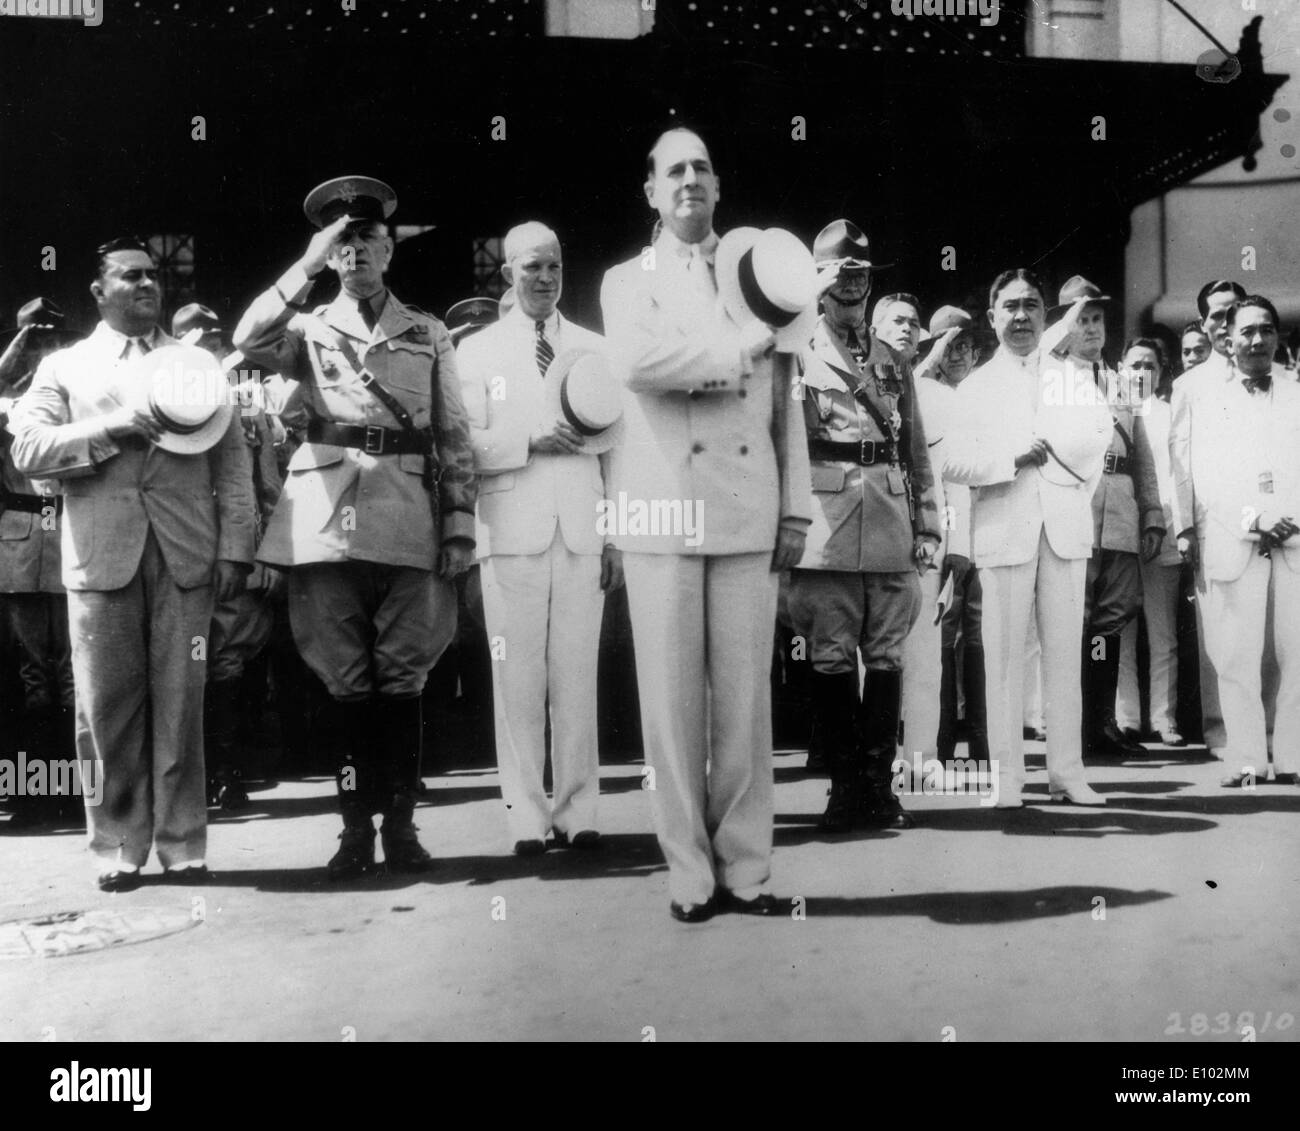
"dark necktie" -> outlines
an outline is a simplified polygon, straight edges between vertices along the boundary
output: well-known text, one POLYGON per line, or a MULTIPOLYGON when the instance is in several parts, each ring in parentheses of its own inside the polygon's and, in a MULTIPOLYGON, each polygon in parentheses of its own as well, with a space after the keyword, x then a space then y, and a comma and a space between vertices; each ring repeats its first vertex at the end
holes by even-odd
POLYGON ((1247 392, 1253 394, 1257 392, 1267 393, 1271 386, 1271 374, 1267 374, 1259 377, 1247 377, 1242 379, 1242 383, 1247 392))
POLYGON ((849 350, 860 370, 865 367, 868 355, 864 349, 854 329, 848 328, 846 343, 849 350))
POLYGON ((363 320, 367 328, 373 331, 377 321, 377 317, 372 307, 369 299, 362 298, 358 302, 358 306, 363 320))
POLYGON ((540 372, 544 377, 549 366, 554 359, 555 353, 545 334, 545 323, 542 319, 535 322, 536 334, 535 357, 540 372))

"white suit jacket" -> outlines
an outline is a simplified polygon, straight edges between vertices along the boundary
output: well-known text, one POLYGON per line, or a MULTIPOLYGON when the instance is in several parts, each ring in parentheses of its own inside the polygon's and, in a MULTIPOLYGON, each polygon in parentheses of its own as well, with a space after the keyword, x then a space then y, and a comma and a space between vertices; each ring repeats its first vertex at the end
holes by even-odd
POLYGON ((1204 512, 1195 498, 1191 480, 1190 450, 1195 404, 1205 393, 1221 391, 1234 372, 1230 362, 1221 354, 1214 352, 1203 363, 1188 370, 1174 381, 1170 400, 1171 416, 1168 446, 1173 490, 1173 516, 1175 537, 1188 528, 1196 527, 1203 538, 1204 512))
MULTIPOLYGON (((1021 565, 1036 558, 1040 532, 1045 531, 1052 550, 1063 559, 1090 558, 1093 536, 1092 496, 1102 473, 1100 466, 1084 482, 1066 486, 1047 481, 1034 466, 1017 471, 1013 460, 1030 446, 1036 434, 1036 420, 1042 406, 1063 404, 1060 369, 1047 361, 1040 366, 1039 350, 1022 359, 1000 347, 991 359, 965 379, 957 389, 951 425, 945 438, 945 477, 972 487, 972 558, 978 567, 1021 565)), ((1101 395, 1090 382, 1070 386, 1073 407, 1087 416, 1087 436, 1097 446, 1092 458, 1100 458, 1109 445, 1113 422, 1101 395)))
MULTIPOLYGON (((529 454, 529 437, 537 428, 553 424, 554 415, 545 409, 544 383, 535 358, 536 333, 533 321, 515 306, 499 321, 463 340, 457 348, 457 366, 469 421, 476 468, 480 476, 476 529, 477 557, 538 554, 550 547, 558 523, 566 547, 575 554, 600 554, 604 539, 597 531, 598 505, 606 496, 600 455, 529 454)), ((574 348, 604 349, 604 338, 559 316, 558 334, 548 328, 548 339, 557 353, 574 348)))
MULTIPOLYGON (((693 506, 698 520, 697 534, 675 532, 666 522, 650 529, 633 527, 611 540, 621 548, 635 552, 713 555, 751 553, 774 550, 780 525, 806 530, 812 518, 808 451, 802 417, 794 398, 794 358, 779 352, 751 363, 740 345, 740 332, 717 301, 694 289, 687 268, 691 251, 665 230, 650 253, 609 269, 600 296, 608 343, 623 369, 627 389, 625 437, 613 454, 614 492, 630 506, 693 506)), ((716 236, 699 245, 711 256, 716 236)))
MULTIPOLYGON (((1197 396, 1194 427, 1189 444, 1192 488, 1203 520, 1198 526, 1206 578, 1217 581, 1233 581, 1243 573, 1259 545, 1248 537, 1248 529, 1256 513, 1300 518, 1300 387, 1284 369, 1274 366, 1271 393, 1250 395, 1237 377, 1197 396)), ((1300 572, 1300 538, 1293 538, 1273 554, 1275 562, 1279 557, 1294 571, 1300 572)))

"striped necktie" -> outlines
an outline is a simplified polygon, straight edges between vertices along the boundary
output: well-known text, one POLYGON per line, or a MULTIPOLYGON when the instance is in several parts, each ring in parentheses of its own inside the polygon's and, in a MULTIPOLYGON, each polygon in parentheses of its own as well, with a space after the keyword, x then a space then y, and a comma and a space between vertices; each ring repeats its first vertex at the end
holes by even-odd
POLYGON ((535 321, 536 335, 535 356, 540 373, 545 376, 548 368, 555 356, 555 351, 545 336, 545 320, 535 321))

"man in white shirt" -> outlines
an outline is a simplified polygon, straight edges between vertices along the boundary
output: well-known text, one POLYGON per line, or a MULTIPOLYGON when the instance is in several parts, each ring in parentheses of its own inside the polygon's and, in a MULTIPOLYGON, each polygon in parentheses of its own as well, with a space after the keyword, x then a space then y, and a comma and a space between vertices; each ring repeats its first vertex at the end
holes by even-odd
POLYGON ((511 838, 517 855, 542 854, 551 829, 558 843, 580 849, 598 848, 597 663, 604 592, 622 584, 621 555, 597 532, 597 503, 606 497, 603 457, 593 453, 573 423, 546 411, 544 375, 555 356, 574 349, 603 350, 603 338, 562 317, 557 308, 562 292, 562 253, 557 235, 534 221, 514 227, 505 235, 503 276, 514 286, 519 301, 500 319, 463 341, 457 349, 457 364, 480 481, 476 536, 487 634, 491 648, 497 757, 511 838), (548 701, 555 801, 548 800, 543 782, 548 701))
POLYGON ((1270 614, 1279 673, 1273 752, 1276 782, 1295 785, 1300 779, 1300 544, 1296 519, 1300 514, 1300 388, 1275 361, 1280 325, 1273 303, 1258 295, 1244 298, 1227 311, 1225 323, 1234 369, 1231 380, 1208 389, 1197 402, 1195 422, 1188 448, 1191 506, 1197 520, 1194 534, 1205 580, 1205 621, 1212 626, 1209 641, 1218 679, 1231 773, 1222 784, 1246 788, 1267 778, 1267 740, 1261 669, 1270 614))
POLYGON ((1204 742, 1213 751, 1222 751, 1226 741, 1223 721, 1218 698, 1218 685, 1208 639, 1214 627, 1205 621, 1205 580, 1197 559, 1194 530, 1198 520, 1191 504, 1189 453, 1195 405, 1205 391, 1221 387, 1230 377, 1229 346, 1225 323, 1227 310, 1247 293, 1239 283, 1226 280, 1213 280, 1203 286, 1197 296, 1197 305, 1204 331, 1211 343, 1212 352, 1202 363, 1188 370, 1174 382, 1171 398, 1169 443, 1175 529, 1179 549, 1196 569, 1196 607, 1199 659, 1199 679, 1204 742))
MULTIPOLYGON (((1046 314, 1042 283, 1024 268, 1002 273, 991 287, 988 316, 1000 343, 994 356, 958 388, 953 427, 946 438, 945 477, 971 486, 973 548, 984 591, 983 632, 986 666, 989 758, 998 766, 999 808, 1023 806, 1024 769, 1021 701, 1026 625, 1033 600, 1042 641, 1048 738, 1047 761, 1050 797, 1088 806, 1105 803, 1085 782, 1081 751, 1080 653, 1087 560, 1092 548, 1091 496, 1102 473, 1102 457, 1109 443, 1112 419, 1092 383, 1066 387, 1064 374, 1040 350, 1046 314), (1043 469, 1049 459, 1057 462, 1050 479, 1043 469), (1070 438, 1059 452, 1052 439, 1070 438)), ((1054 328, 1059 341, 1071 330, 1082 301, 1054 328)))

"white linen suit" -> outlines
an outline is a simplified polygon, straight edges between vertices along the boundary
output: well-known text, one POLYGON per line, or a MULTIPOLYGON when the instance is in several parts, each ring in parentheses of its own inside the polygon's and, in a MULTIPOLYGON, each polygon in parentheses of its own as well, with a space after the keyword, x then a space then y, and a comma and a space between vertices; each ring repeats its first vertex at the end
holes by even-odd
POLYGON ((793 358, 779 353, 750 363, 737 329, 719 305, 711 261, 717 236, 686 246, 665 230, 656 241, 653 256, 638 257, 607 271, 600 295, 608 341, 624 370, 627 390, 625 437, 613 454, 614 487, 632 503, 693 504, 701 521, 694 537, 673 529, 621 535, 637 664, 644 742, 655 788, 647 790, 674 900, 687 905, 706 902, 720 883, 744 899, 754 898, 769 880, 774 800, 770 706, 770 677, 777 590, 772 558, 780 527, 807 528, 811 505, 808 454, 801 414, 792 396, 793 358))
MULTIPOLYGON (((543 378, 535 358, 536 332, 534 321, 515 306, 501 320, 460 343, 457 361, 480 483, 476 527, 486 626, 492 658, 496 750, 512 840, 544 839, 551 828, 568 835, 595 829, 599 776, 597 738, 597 662, 604 597, 599 585, 603 539, 597 530, 598 506, 605 497, 602 456, 529 453, 529 436, 554 422, 547 410, 543 378), (543 783, 548 699, 552 734, 554 804, 548 800, 543 783)), ((554 314, 547 320, 546 337, 556 352, 575 348, 604 349, 603 338, 554 314)))
MULTIPOLYGON (((1092 551, 1093 527, 1091 499, 1101 474, 1100 466, 1083 482, 1068 487, 1051 483, 1034 466, 1016 470, 1013 460, 1031 446, 1041 407, 1061 403, 1059 368, 1037 351, 1020 358, 1003 348, 958 386, 952 423, 945 440, 945 477, 972 486, 972 547, 983 585, 983 640, 986 658, 987 731, 990 756, 998 765, 1002 801, 1019 799, 1024 781, 1022 718, 1024 646, 1030 609, 1034 605, 1042 646, 1049 788, 1055 791, 1084 783, 1081 747, 1080 656, 1086 563, 1092 551)), ((1099 459, 1110 443, 1112 420, 1101 396, 1092 385, 1071 385, 1072 402, 1099 459)))
POLYGON ((1293 538, 1267 558, 1258 555, 1258 545, 1246 531, 1257 512, 1300 517, 1300 387, 1281 367, 1274 367, 1270 392, 1248 394, 1238 376, 1199 395, 1187 454, 1193 512, 1197 515, 1206 588, 1205 620, 1211 627, 1209 642, 1216 670, 1227 743, 1225 758, 1234 772, 1249 767, 1262 776, 1268 756, 1261 674, 1270 599, 1274 648, 1279 669, 1273 748, 1276 773, 1300 772, 1300 539, 1293 538))

